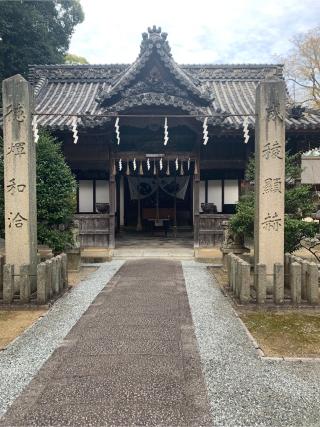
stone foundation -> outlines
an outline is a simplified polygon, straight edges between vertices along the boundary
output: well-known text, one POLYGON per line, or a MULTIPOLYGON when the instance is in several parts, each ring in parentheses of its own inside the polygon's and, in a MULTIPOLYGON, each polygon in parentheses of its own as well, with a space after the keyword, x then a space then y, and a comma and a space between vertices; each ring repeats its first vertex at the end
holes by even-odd
POLYGON ((4 304, 13 304, 11 303, 26 304, 35 301, 39 304, 45 304, 51 299, 59 295, 68 286, 67 269, 67 258, 66 254, 61 254, 38 264, 36 278, 31 273, 30 265, 21 265, 17 274, 15 273, 13 264, 3 264, 3 257, 0 257, 0 275, 2 282, 0 289, 0 298, 4 304), (32 287, 33 283, 37 283, 34 291, 32 287))
POLYGON ((236 298, 242 303, 246 303, 250 302, 260 304, 264 304, 271 301, 277 305, 282 304, 286 301, 294 305, 307 304, 315 305, 319 303, 319 273, 318 266, 314 263, 302 259, 290 254, 286 254, 285 259, 285 264, 275 263, 272 275, 268 277, 267 272, 266 265, 260 263, 256 265, 254 274, 250 274, 253 269, 253 265, 245 261, 240 257, 232 253, 227 255, 227 270, 230 289, 236 298), (273 284, 269 293, 269 287, 270 282, 273 284), (288 290, 285 296, 285 283, 288 290))

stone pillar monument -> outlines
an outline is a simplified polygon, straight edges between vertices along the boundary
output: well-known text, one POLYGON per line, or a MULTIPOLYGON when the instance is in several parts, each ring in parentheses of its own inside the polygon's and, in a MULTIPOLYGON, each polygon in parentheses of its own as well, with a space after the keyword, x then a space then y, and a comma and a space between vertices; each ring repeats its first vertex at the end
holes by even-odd
POLYGON ((4 182, 5 204, 5 242, 6 264, 14 265, 14 272, 15 278, 14 291, 19 290, 19 281, 20 267, 24 265, 30 265, 31 289, 35 291, 36 285, 37 241, 37 232, 36 227, 37 221, 36 198, 36 162, 35 145, 33 139, 31 126, 33 106, 33 99, 32 90, 28 82, 20 75, 16 75, 3 81, 3 106, 4 162, 4 182))
POLYGON ((285 180, 285 104, 286 94, 284 81, 266 81, 259 84, 256 91, 256 115, 255 138, 255 209, 254 242, 255 265, 260 264, 266 264, 267 284, 268 290, 272 288, 274 266, 276 262, 283 264, 284 260, 284 202, 285 180))

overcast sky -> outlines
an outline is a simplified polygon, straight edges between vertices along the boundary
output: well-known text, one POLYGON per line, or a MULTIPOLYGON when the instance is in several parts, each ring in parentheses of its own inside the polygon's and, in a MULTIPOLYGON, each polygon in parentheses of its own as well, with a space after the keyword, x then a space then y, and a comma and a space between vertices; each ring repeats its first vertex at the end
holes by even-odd
POLYGON ((295 34, 306 31, 320 24, 320 0, 168 0, 81 0, 86 20, 77 27, 72 39, 69 52, 86 57, 90 63, 129 63, 134 61, 138 55, 142 32, 146 31, 148 26, 161 26, 162 30, 168 33, 168 39, 175 60, 179 63, 260 63, 275 62, 275 55, 284 55, 290 47, 290 40, 295 34))

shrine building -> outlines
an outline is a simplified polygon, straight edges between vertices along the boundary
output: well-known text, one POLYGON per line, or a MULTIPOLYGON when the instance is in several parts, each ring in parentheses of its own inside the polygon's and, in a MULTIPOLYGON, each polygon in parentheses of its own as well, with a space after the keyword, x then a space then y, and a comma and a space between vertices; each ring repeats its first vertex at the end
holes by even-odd
MULTIPOLYGON (((243 188, 245 166, 254 149, 255 93, 259 81, 283 79, 283 66, 278 64, 218 65, 182 65, 175 62, 165 33, 154 27, 143 33, 139 56, 133 64, 81 65, 38 65, 30 67, 30 80, 35 92, 35 112, 39 127, 47 128, 63 142, 63 152, 78 181, 77 208, 75 217, 79 222, 81 248, 113 250, 124 236, 133 233, 137 240, 139 236, 166 235, 177 239, 189 235, 193 248, 210 247, 220 244, 222 237, 221 223, 233 214, 243 188)), ((287 148, 295 152, 313 147, 319 134, 320 116, 291 105, 288 101, 286 121, 287 148)))

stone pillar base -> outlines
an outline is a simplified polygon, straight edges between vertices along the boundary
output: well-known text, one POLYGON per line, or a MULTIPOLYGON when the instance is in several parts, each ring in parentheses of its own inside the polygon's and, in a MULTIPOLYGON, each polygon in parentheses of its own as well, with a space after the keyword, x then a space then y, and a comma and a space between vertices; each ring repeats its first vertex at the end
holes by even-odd
POLYGON ((47 261, 45 260, 50 259, 54 257, 52 250, 49 246, 43 245, 38 245, 38 254, 40 257, 40 262, 47 261))
POLYGON ((67 251, 67 267, 68 271, 78 272, 80 270, 81 262, 81 253, 80 248, 75 248, 77 249, 71 249, 67 251))
POLYGON ((250 253, 250 249, 243 246, 240 246, 236 245, 234 246, 225 246, 227 247, 222 246, 221 245, 220 250, 222 253, 222 258, 223 268, 226 272, 227 268, 227 254, 232 253, 233 253, 236 255, 240 255, 246 253, 250 253))

